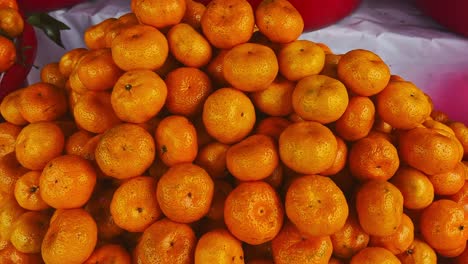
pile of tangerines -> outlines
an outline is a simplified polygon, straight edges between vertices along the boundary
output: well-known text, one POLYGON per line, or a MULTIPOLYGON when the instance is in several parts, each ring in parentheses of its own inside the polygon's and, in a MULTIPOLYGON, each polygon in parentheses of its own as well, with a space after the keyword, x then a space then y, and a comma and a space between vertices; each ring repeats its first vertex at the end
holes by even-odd
POLYGON ((394 75, 379 56, 368 50, 352 50, 344 54, 335 54, 324 44, 299 39, 303 29, 303 21, 297 10, 286 0, 264 0, 254 11, 247 0, 213 0, 207 6, 191 0, 131 0, 131 13, 115 18, 109 18, 87 29, 83 36, 87 47, 67 51, 58 62, 50 63, 41 68, 41 81, 9 94, 1 103, 0 112, 5 120, 0 127, 0 263, 200 263, 285 263, 289 264, 328 263, 468 263, 468 190, 467 180, 468 128, 434 109, 430 98, 412 83, 394 75))
POLYGON ((14 39, 22 34, 24 27, 24 21, 21 15, 18 10, 18 5, 16 1, 10 0, 0 0, 0 73, 4 72, 11 68, 16 61, 17 57, 16 46, 15 48, 14 39))

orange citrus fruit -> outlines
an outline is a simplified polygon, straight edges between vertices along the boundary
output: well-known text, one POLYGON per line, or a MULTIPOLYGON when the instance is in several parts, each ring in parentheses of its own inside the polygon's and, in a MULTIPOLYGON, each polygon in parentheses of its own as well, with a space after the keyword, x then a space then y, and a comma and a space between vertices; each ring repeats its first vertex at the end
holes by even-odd
POLYGON ((163 219, 154 223, 144 231, 134 251, 136 259, 135 263, 168 263, 179 264, 192 263, 194 255, 197 239, 193 230, 189 225, 175 222, 168 219, 163 219))
POLYGON ((129 178, 141 175, 150 167, 155 157, 155 143, 153 137, 143 128, 134 124, 127 123, 115 126, 104 133, 97 144, 95 152, 95 158, 99 168, 107 175, 119 179, 129 178))
POLYGON ((300 13, 289 1, 283 0, 276 0, 272 1, 261 1, 255 10, 255 22, 261 33, 268 37, 272 42, 283 43, 288 43, 297 39, 302 34, 304 26, 304 22, 300 13))
POLYGON ((224 217, 225 223, 229 231, 238 239, 252 245, 258 245, 272 240, 279 232, 283 224, 284 210, 279 196, 273 188, 267 183, 260 181, 243 182, 232 190, 228 195, 225 202, 224 213, 224 217))
POLYGON ((190 223, 198 220, 205 216, 208 212, 213 199, 214 189, 214 183, 206 171, 202 168, 196 165, 189 163, 183 163, 172 166, 159 180, 156 191, 156 197, 163 213, 171 220, 182 223, 190 223))
POLYGON ((270 48, 264 45, 253 43, 244 43, 236 46, 229 50, 224 57, 223 64, 223 77, 235 88, 247 92, 252 92, 266 89, 275 79, 278 73, 278 62, 274 51, 270 48))
POLYGON ((191 67, 180 67, 168 73, 165 79, 166 84, 168 89, 167 98, 165 102, 165 106, 172 114, 188 116, 194 116, 200 114, 202 111, 203 105, 206 99, 213 90, 212 83, 208 75, 200 69, 191 67))
POLYGON ((392 127, 402 129, 411 129, 424 122, 430 115, 431 111, 431 107, 430 103, 422 90, 421 90, 412 83, 404 81, 391 81, 376 97, 376 109, 381 119, 391 125, 392 127))
POLYGON ((307 76, 319 74, 323 69, 325 62, 325 52, 316 44, 309 40, 296 40, 282 46, 278 53, 279 72, 287 79, 293 81, 297 81, 307 76))
POLYGON ((163 215, 156 199, 156 181, 154 178, 143 176, 138 176, 130 179, 121 184, 114 192, 110 205, 110 211, 112 218, 116 225, 130 232, 142 232, 163 215))
POLYGON ((111 100, 112 108, 119 119, 126 122, 137 123, 142 123, 146 122, 157 115, 163 107, 168 93, 168 89, 165 83, 159 75, 150 70, 130 70, 121 75, 114 85, 111 94, 111 100))
POLYGON ((392 184, 386 181, 378 180, 371 180, 364 183, 358 190, 356 196, 356 206, 359 222, 365 232, 372 236, 387 236, 393 234, 401 224, 403 212, 403 197, 400 191, 392 184))
POLYGON ((348 205, 345 196, 339 188, 330 178, 317 175, 306 175, 293 180, 287 191, 284 203, 287 216, 292 223, 303 233, 308 236, 328 236, 338 231, 344 226, 349 213, 348 205))
POLYGON ((143 24, 149 25, 158 28, 163 28, 169 26, 178 24, 184 16, 186 9, 186 0, 163 0, 155 1, 135 0, 131 0, 131 8, 134 13, 140 22, 143 24))
POLYGON ((352 257, 349 263, 352 264, 372 264, 376 263, 395 264, 399 264, 401 263, 397 257, 388 250, 384 248, 380 247, 367 247, 362 250, 352 257))
POLYGON ((87 160, 79 156, 73 155, 64 155, 57 157, 48 162, 43 170, 39 179, 39 187, 40 197, 49 205, 58 209, 69 209, 82 207, 90 198, 94 190, 96 184, 97 178, 96 172, 92 164, 87 160))
POLYGON ((9 39, 3 36, 0 36, 0 72, 4 72, 13 66, 17 58, 17 55, 15 46, 13 42, 9 39))
POLYGON ((208 134, 222 143, 229 144, 238 142, 247 136, 253 129, 256 119, 255 109, 251 100, 243 92, 233 88, 222 88, 215 91, 209 95, 204 104, 202 115, 202 120, 208 134))
POLYGON ((339 119, 345 112, 349 103, 348 94, 345 86, 339 81, 324 75, 314 75, 310 76, 307 76, 299 80, 296 85, 292 95, 292 105, 295 112, 304 120, 316 121, 325 124, 333 122, 339 119))
POLYGON ((336 138, 330 129, 319 123, 312 121, 305 121, 289 125, 281 134, 279 138, 279 152, 281 160, 286 166, 299 173, 308 174, 314 174, 323 172, 332 166, 336 157, 338 146, 336 138))
POLYGON ((252 181, 264 179, 271 175, 278 165, 279 163, 279 157, 277 147, 275 141, 270 136, 259 134, 254 134, 231 146, 226 153, 226 166, 228 170, 233 176, 242 181, 252 181))
POLYGON ((201 236, 198 241, 195 249, 194 258, 194 263, 197 264, 207 263, 232 264, 239 264, 244 263, 244 256, 241 242, 231 235, 227 230, 223 229, 217 229, 206 233, 201 236))
POLYGON ((212 55, 212 49, 210 44, 207 39, 190 25, 185 23, 180 23, 170 28, 167 34, 166 34, 171 54, 180 62, 189 67, 202 67, 210 62, 212 55))
POLYGON ((166 37, 157 29, 151 26, 138 24, 131 26, 122 29, 120 33, 112 42, 111 50, 113 59, 116 65, 125 71, 136 69, 142 69, 155 70, 161 67, 164 63, 168 55, 169 51, 168 43, 166 37))
POLYGON ((287 221, 278 235, 272 240, 272 250, 274 263, 281 264, 293 263, 314 264, 328 264, 332 254, 332 243, 329 236, 305 236, 291 223, 287 221))
POLYGON ((201 28, 205 36, 211 44, 217 48, 224 49, 228 49, 245 42, 249 41, 254 29, 255 19, 253 10, 250 4, 247 0, 215 0, 209 2, 201 19, 201 28))
POLYGON ((337 71, 339 79, 355 94, 363 96, 369 96, 377 94, 385 88, 389 82, 390 78, 390 69, 378 55, 368 50, 356 49, 357 50, 352 50, 344 54, 340 59, 338 63, 337 71))
POLYGON ((171 115, 161 120, 156 129, 154 138, 155 138, 157 153, 162 162, 168 166, 172 166, 180 163, 193 162, 197 156, 198 150, 197 135, 195 127, 189 119, 183 116, 171 115))
POLYGON ((16 157, 20 164, 29 169, 34 170, 42 170, 49 161, 61 155, 65 144, 65 138, 63 133, 59 126, 52 122, 39 122, 30 124, 24 127, 18 136, 15 149, 16 157))
POLYGON ((51 219, 49 227, 44 237, 41 247, 41 253, 45 263, 57 264, 66 263, 83 263, 93 252, 97 242, 97 227, 93 218, 83 209, 63 209, 55 211, 55 212, 51 219))

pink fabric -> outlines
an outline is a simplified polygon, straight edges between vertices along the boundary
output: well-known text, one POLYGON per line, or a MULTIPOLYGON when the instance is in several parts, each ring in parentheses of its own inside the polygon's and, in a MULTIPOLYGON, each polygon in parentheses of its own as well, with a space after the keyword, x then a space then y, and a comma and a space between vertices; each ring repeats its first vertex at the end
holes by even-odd
POLYGON ((417 3, 425 13, 441 24, 454 31, 468 37, 468 17, 466 13, 468 10, 468 0, 417 0, 417 3))
POLYGON ((24 13, 41 12, 50 11, 58 9, 72 6, 79 3, 84 2, 84 0, 17 0, 17 2, 20 8, 24 13))

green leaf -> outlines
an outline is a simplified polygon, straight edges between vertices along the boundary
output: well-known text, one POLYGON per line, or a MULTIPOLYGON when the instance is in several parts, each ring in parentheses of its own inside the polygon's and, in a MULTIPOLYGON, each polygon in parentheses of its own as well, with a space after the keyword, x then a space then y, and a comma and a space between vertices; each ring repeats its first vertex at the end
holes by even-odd
POLYGON ((61 47, 64 48, 61 38, 61 30, 69 30, 70 28, 65 24, 46 13, 35 13, 28 16, 27 22, 31 25, 42 30, 52 41, 61 47))

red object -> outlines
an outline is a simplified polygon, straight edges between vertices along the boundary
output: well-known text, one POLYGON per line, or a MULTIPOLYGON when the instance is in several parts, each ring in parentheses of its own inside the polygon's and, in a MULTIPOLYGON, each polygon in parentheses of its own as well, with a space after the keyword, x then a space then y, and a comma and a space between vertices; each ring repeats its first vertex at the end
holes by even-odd
MULTIPOLYGON (((33 27, 29 23, 25 23, 22 35, 16 39, 17 61, 13 66, 0 76, 0 102, 9 93, 26 85, 26 80, 31 68, 33 65, 36 57, 37 47, 37 41, 35 31, 33 27)), ((48 12, 57 9, 69 7, 84 1, 85 0, 42 0, 44 1, 36 0, 17 0, 19 8, 22 14, 27 14, 39 12, 48 12)))
POLYGON ((36 57, 37 45, 37 41, 35 32, 32 26, 25 22, 24 29, 22 35, 18 38, 16 43, 17 61, 11 68, 6 71, 0 80, 0 101, 9 93, 19 88, 24 87, 26 80, 28 74, 34 62, 36 57))
POLYGON ((83 0, 17 0, 20 10, 26 14, 30 13, 39 12, 46 12, 62 8, 70 7, 74 5, 85 1, 83 0))
POLYGON ((468 11, 468 0, 447 0, 443 1, 439 0, 417 0, 416 2, 419 7, 423 10, 423 12, 430 16, 436 21, 442 25, 453 31, 468 37, 468 17, 465 12, 468 11))
MULTIPOLYGON (((304 31, 312 31, 332 24, 342 19, 354 11, 361 2, 361 0, 288 0, 300 12, 304 20, 304 31)), ((255 9, 262 0, 249 0, 253 7, 255 9)), ((212 0, 197 0, 197 1, 207 4, 212 0)))

